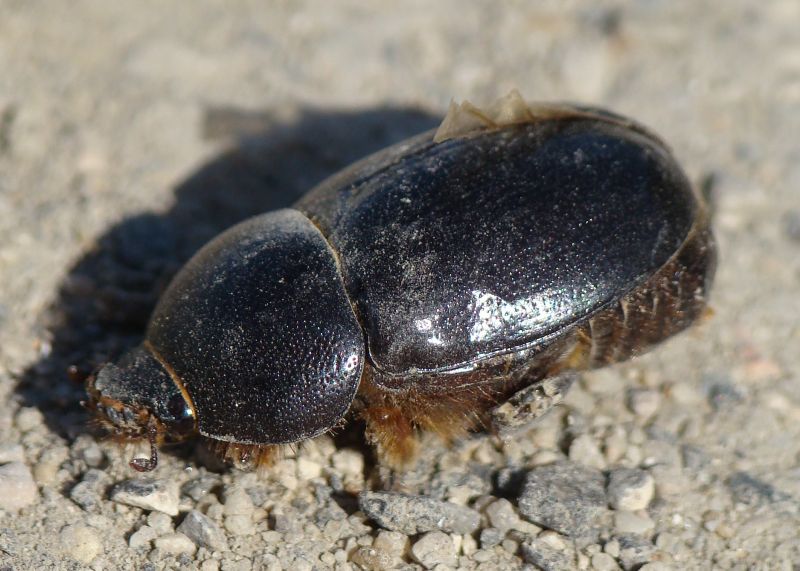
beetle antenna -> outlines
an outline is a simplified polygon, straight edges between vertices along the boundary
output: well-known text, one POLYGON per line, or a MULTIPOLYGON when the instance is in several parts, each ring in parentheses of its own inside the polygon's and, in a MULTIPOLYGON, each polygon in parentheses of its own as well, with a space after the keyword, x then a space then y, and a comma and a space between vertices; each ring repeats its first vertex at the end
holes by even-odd
POLYGON ((153 470, 157 467, 158 461, 158 452, 156 444, 157 436, 157 425, 155 419, 151 417, 148 427, 148 440, 150 447, 150 458, 132 458, 129 463, 130 467, 140 472, 148 472, 153 470))

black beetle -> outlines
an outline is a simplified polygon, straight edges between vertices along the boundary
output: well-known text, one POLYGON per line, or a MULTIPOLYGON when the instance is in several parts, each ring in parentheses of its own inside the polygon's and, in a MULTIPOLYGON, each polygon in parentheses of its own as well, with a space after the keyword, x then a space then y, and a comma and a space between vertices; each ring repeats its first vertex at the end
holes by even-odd
POLYGON ((373 155, 325 181, 291 208, 265 214, 236 225, 202 248, 176 276, 153 312, 144 343, 88 380, 89 406, 108 429, 122 438, 148 438, 152 457, 130 461, 138 471, 156 467, 158 443, 199 433, 217 444, 225 458, 237 463, 265 463, 278 445, 295 443, 337 428, 349 412, 365 419, 367 436, 387 464, 398 467, 414 457, 417 430, 431 430, 448 438, 491 422, 500 433, 528 421, 557 402, 577 371, 627 359, 687 327, 704 312, 717 258, 707 209, 664 144, 646 129, 623 117, 602 110, 566 105, 526 105, 515 91, 488 109, 453 105, 439 132, 424 134, 373 155))

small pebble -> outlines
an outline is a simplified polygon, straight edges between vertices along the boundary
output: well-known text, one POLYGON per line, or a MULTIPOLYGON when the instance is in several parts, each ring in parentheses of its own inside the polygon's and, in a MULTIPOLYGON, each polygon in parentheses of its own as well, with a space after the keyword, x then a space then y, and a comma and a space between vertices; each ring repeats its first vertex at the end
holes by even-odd
POLYGON ((334 453, 331 459, 333 468, 346 476, 359 476, 363 475, 364 465, 364 456, 355 450, 343 449, 334 453))
POLYGON ((252 518, 254 507, 252 500, 248 493, 242 487, 237 487, 227 491, 225 495, 225 501, 223 513, 225 514, 225 527, 227 531, 236 536, 242 536, 251 535, 255 532, 255 528, 252 518))
POLYGON ((551 449, 538 450, 531 458, 530 463, 533 466, 540 466, 550 464, 564 459, 563 454, 551 449))
POLYGON ((197 549, 197 547, 191 539, 182 533, 176 532, 159 537, 154 540, 155 547, 163 552, 175 555, 183 553, 194 554, 197 549))
POLYGON ((15 532, 8 528, 0 528, 0 552, 12 556, 18 555, 20 551, 20 542, 15 532))
POLYGON ((30 470, 24 463, 16 461, 0 466, 0 510, 15 511, 24 508, 36 502, 39 496, 38 489, 30 470))
POLYGON ((559 571, 574 568, 574 553, 567 549, 565 544, 562 549, 555 547, 549 542, 539 538, 535 538, 528 542, 521 544, 521 555, 524 561, 533 565, 543 571, 559 571))
POLYGON ((612 464, 616 463, 625 456, 628 448, 627 434, 624 428, 620 426, 615 426, 610 429, 610 433, 606 437, 604 441, 604 452, 607 463, 612 464))
POLYGON ((616 571, 621 569, 613 557, 605 553, 600 552, 592 555, 591 560, 592 567, 597 571, 616 571))
POLYGON ((128 542, 129 548, 136 549, 143 547, 150 547, 151 542, 158 536, 158 531, 147 525, 141 527, 129 537, 128 542))
POLYGON ((303 457, 299 457, 297 463, 298 478, 307 481, 319 477, 322 472, 322 466, 318 463, 303 457))
POLYGON ((502 540, 501 544, 502 548, 507 552, 515 556, 519 548, 519 544, 515 541, 509 538, 502 540))
POLYGON ((594 535, 597 518, 606 510, 605 479, 601 472, 578 464, 562 462, 534 468, 529 473, 518 502, 520 513, 527 519, 536 524, 559 532, 574 538, 586 538, 594 535))
POLYGON ((569 459, 574 462, 602 470, 606 468, 606 462, 605 457, 601 451, 598 442, 588 434, 582 434, 573 440, 569 448, 569 459))
POLYGON ((227 541, 223 532, 216 523, 200 512, 196 510, 192 510, 187 514, 182 523, 178 526, 177 530, 184 534, 198 546, 207 548, 216 551, 223 551, 227 550, 227 541))
POLYGON ((778 492, 772 485, 745 472, 736 472, 727 479, 726 483, 730 491, 734 501, 740 503, 748 505, 756 505, 768 503, 781 499, 787 499, 787 496, 778 492))
POLYGON ((225 494, 224 513, 226 516, 237 515, 242 515, 251 516, 254 510, 254 505, 250 496, 243 488, 239 487, 228 489, 225 494))
POLYGON ((82 449, 80 456, 89 467, 96 468, 101 467, 105 460, 105 456, 101 448, 96 442, 93 441, 82 449))
POLYGON ((224 514, 224 505, 217 503, 211 503, 206 509, 205 513, 211 520, 218 521, 222 519, 224 514))
POLYGON ((628 394, 628 404, 631 411, 639 417, 643 419, 647 419, 651 417, 657 412, 661 405, 662 399, 661 393, 655 390, 649 389, 631 389, 628 394))
POLYGON ((800 211, 796 210, 789 210, 784 213, 783 220, 783 229, 786 236, 791 240, 800 243, 800 211))
POLYGON ((473 555, 477 550, 477 543, 475 539, 472 535, 467 534, 463 536, 461 550, 464 555, 469 556, 473 555))
POLYGON ((153 511, 147 517, 148 525, 161 534, 164 534, 172 531, 173 522, 171 517, 164 513, 153 511))
POLYGON ((84 475, 81 481, 70 490, 70 498, 83 509, 89 511, 98 508, 101 504, 104 491, 108 484, 109 478, 104 471, 96 469, 90 469, 84 475))
POLYGON ((55 483, 62 463, 68 458, 69 452, 67 448, 59 446, 60 447, 49 448, 44 451, 37 462, 33 467, 33 472, 35 480, 41 485, 50 485, 55 483))
POLYGON ((495 528, 486 528, 480 531, 480 543, 481 549, 490 549, 500 543, 505 536, 505 533, 495 528))
POLYGON ((499 499, 485 508, 484 512, 492 526, 503 532, 513 529, 519 524, 520 519, 514 508, 513 504, 506 499, 499 499))
POLYGON ((617 511, 614 515, 614 527, 617 533, 624 534, 628 533, 645 534, 653 530, 655 525, 652 519, 645 512, 641 511, 637 513, 626 511, 617 511))
POLYGON ((88 564, 96 558, 102 551, 102 543, 97 531, 87 526, 79 524, 65 526, 60 533, 60 539, 63 550, 68 556, 77 561, 84 564, 88 564))
POLYGON ((409 546, 409 538, 404 534, 395 531, 381 530, 378 533, 373 542, 373 547, 386 552, 395 557, 403 557, 409 546))
POLYGON ((610 471, 607 489, 609 506, 613 509, 620 510, 634 511, 644 509, 648 506, 653 497, 655 490, 655 483, 653 478, 648 472, 638 469, 621 468, 610 471))
POLYGON ((460 534, 473 533, 480 526, 480 515, 470 508, 421 496, 390 492, 362 492, 359 496, 359 506, 366 516, 386 529, 412 535, 434 530, 440 530, 460 534))
POLYGON ((184 484, 181 490, 183 494, 187 495, 196 502, 200 500, 210 493, 212 489, 216 487, 219 483, 219 478, 210 474, 204 474, 184 484))
POLYGON ((653 556, 656 550, 654 545, 644 537, 634 534, 622 534, 613 539, 618 545, 619 553, 617 557, 625 571, 631 571, 648 562, 653 556))
POLYGON ((667 563, 661 562, 651 562, 647 563, 638 569, 638 571, 673 571, 675 568, 667 563))
POLYGON ((173 482, 148 478, 133 480, 126 480, 117 485, 112 491, 110 497, 112 501, 148 510, 156 510, 175 517, 178 513, 179 499, 179 493, 177 484, 173 482))
POLYGON ((603 544, 603 552, 609 555, 614 558, 619 558, 620 546, 619 541, 615 537, 603 544))
POLYGON ((455 567, 457 563, 456 551, 452 540, 449 535, 440 531, 432 531, 425 534, 415 542, 411 549, 411 555, 413 559, 427 569, 432 569, 438 565, 442 564, 451 567, 455 567))
POLYGON ((384 551, 370 547, 360 547, 351 555, 350 560, 366 571, 381 571, 394 568, 398 561, 389 554, 384 551))
POLYGON ((654 479, 658 496, 664 498, 680 498, 690 488, 690 482, 682 469, 676 466, 660 465, 655 465, 648 470, 654 479))
POLYGON ((43 415, 39 409, 32 407, 22 407, 17 413, 15 417, 15 424, 19 431, 23 433, 28 432, 43 423, 43 415))
POLYGON ((650 466, 658 464, 662 466, 676 467, 680 467, 681 463, 681 453, 673 441, 658 439, 648 439, 642 447, 645 457, 644 463, 650 466))
POLYGON ((545 543, 551 547, 557 550, 564 550, 567 546, 564 536, 561 535, 556 532, 549 530, 547 530, 542 532, 538 535, 537 539, 545 543))
POLYGON ((0 464, 4 464, 14 462, 24 463, 25 459, 24 448, 19 444, 4 444, 0 446, 0 464))
POLYGON ((243 536, 255 534, 255 526, 252 520, 252 517, 248 515, 230 515, 225 518, 224 523, 224 527, 231 535, 238 536, 243 536))

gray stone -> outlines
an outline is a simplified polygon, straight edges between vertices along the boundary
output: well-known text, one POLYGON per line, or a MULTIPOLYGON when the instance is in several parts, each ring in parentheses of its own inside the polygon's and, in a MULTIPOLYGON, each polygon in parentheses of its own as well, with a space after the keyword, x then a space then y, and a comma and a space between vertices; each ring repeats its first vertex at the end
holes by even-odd
POLYGON ((634 534, 622 534, 615 537, 619 547, 619 554, 618 558, 622 566, 625 571, 631 571, 648 562, 652 557, 656 550, 655 546, 648 540, 640 535, 634 534))
POLYGON ((455 547, 450 536, 440 531, 432 531, 427 533, 415 542, 411 549, 411 554, 413 559, 427 569, 431 569, 441 564, 450 567, 455 567, 457 563, 457 557, 455 547))
POLYGON ((480 536, 480 543, 481 549, 490 549, 500 543, 505 538, 505 532, 495 528, 491 527, 481 530, 480 536))
POLYGON ((89 511, 93 510, 99 507, 106 487, 109 479, 107 475, 104 471, 96 469, 90 469, 84 475, 81 481, 70 490, 70 498, 83 509, 89 511))
POLYGON ((127 480, 115 486, 111 493, 111 499, 116 502, 148 510, 156 510, 175 517, 178 513, 179 501, 179 494, 177 484, 173 482, 148 478, 132 480, 127 480))
POLYGON ((223 532, 216 523, 200 512, 192 509, 181 523, 176 530, 184 534, 200 547, 205 547, 211 550, 224 551, 228 548, 227 541, 223 532))
POLYGON ((634 511, 644 509, 648 506, 653 497, 655 489, 655 483, 653 478, 648 472, 638 469, 620 468, 610 471, 607 489, 608 500, 610 507, 616 510, 623 510, 634 511))
POLYGON ((480 526, 480 515, 470 508, 426 497, 392 492, 367 492, 359 494, 359 507, 368 517, 383 528, 411 535, 438 530, 462 534, 474 532, 480 526))
POLYGON ((342 521, 348 518, 347 512, 334 502, 329 502, 326 506, 318 510, 314 516, 317 527, 324 528, 330 521, 342 521))
POLYGON ((683 466, 687 469, 695 472, 699 472, 707 466, 710 462, 709 456, 702 448, 688 444, 682 446, 681 450, 683 466))
POLYGON ((548 542, 538 538, 535 538, 530 541, 522 544, 520 549, 523 560, 544 571, 559 571, 575 567, 575 554, 569 549, 559 549, 553 546, 548 542))
POLYGON ((19 554, 19 541, 14 530, 7 528, 0 528, 0 552, 13 556, 19 554))
POLYGON ((789 496, 778 491, 770 484, 759 479, 745 472, 736 472, 727 479, 726 483, 735 501, 739 503, 750 505, 755 505, 788 499, 789 496))
POLYGON ((735 385, 732 381, 726 378, 718 378, 715 376, 707 380, 707 396, 709 403, 716 412, 729 410, 744 400, 745 395, 740 388, 735 385))
POLYGON ((535 467, 528 475, 518 502, 520 513, 531 522, 556 531, 574 538, 588 538, 596 534, 597 519, 606 511, 605 480, 601 472, 581 465, 564 462, 535 467))
POLYGON ((96 558, 102 551, 102 542, 96 530, 88 526, 79 524, 65 526, 60 533, 60 538, 63 550, 68 556, 77 561, 84 564, 88 564, 96 558))
POLYGON ((21 462, 11 462, 0 467, 0 508, 9 511, 15 511, 28 506, 36 502, 39 496, 38 492, 38 488, 28 467, 21 462))

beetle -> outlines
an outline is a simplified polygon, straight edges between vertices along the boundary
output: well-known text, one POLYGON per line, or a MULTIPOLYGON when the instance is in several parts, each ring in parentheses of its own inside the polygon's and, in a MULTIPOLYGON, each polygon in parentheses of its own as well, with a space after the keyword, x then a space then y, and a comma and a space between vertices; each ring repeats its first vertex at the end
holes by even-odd
POLYGON ((87 379, 88 406, 107 429, 120 438, 149 440, 151 457, 131 459, 131 467, 144 472, 156 468, 159 444, 199 434, 209 440, 226 460, 243 465, 268 463, 281 445, 297 443, 335 429, 353 415, 365 420, 366 437, 386 465, 400 468, 414 459, 420 431, 432 431, 449 440, 479 426, 509 434, 558 403, 577 372, 628 359, 683 330, 704 314, 717 260, 708 209, 662 140, 638 123, 607 111, 565 104, 528 104, 514 91, 488 108, 453 103, 441 127, 374 154, 319 184, 291 208, 262 214, 236 225, 207 244, 178 272, 154 309, 142 344, 87 379))

